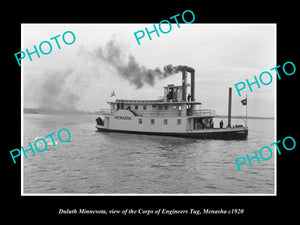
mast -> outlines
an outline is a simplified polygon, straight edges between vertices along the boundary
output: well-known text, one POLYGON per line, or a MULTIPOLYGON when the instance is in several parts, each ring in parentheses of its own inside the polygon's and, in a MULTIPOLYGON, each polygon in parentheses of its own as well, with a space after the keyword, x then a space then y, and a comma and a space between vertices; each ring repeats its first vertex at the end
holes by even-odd
POLYGON ((228 127, 231 127, 231 109, 232 95, 232 89, 233 88, 229 87, 229 91, 228 102, 228 127))

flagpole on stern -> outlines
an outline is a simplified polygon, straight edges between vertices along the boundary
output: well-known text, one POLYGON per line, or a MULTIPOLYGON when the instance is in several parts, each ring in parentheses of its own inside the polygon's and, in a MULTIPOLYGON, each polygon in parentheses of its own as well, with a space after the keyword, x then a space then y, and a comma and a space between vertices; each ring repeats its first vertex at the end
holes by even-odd
POLYGON ((242 100, 241 101, 242 105, 245 106, 246 104, 246 122, 243 118, 244 123, 245 121, 245 126, 247 129, 247 104, 248 106, 247 101, 247 95, 246 93, 246 98, 242 100))

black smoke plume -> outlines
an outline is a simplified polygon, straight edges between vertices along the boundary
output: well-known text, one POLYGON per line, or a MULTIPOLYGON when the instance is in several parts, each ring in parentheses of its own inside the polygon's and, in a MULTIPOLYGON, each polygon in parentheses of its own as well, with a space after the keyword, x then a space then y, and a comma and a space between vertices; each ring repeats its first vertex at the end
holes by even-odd
POLYGON ((99 47, 90 52, 83 48, 80 50, 79 55, 88 55, 92 59, 98 62, 103 62, 111 66, 117 70, 118 74, 135 86, 137 89, 142 88, 145 83, 151 86, 155 85, 155 81, 158 79, 163 79, 184 70, 190 71, 193 68, 186 66, 182 65, 174 66, 170 64, 163 67, 162 71, 158 66, 154 69, 149 69, 142 65, 140 65, 132 55, 129 55, 125 61, 126 55, 124 51, 121 46, 117 45, 115 41, 111 39, 103 48, 99 47))
POLYGON ((70 88, 67 88, 67 79, 71 76, 73 76, 74 70, 68 70, 66 71, 46 73, 46 78, 41 85, 41 90, 38 95, 40 107, 46 109, 54 109, 64 111, 71 111, 76 109, 76 104, 80 98, 77 94, 71 91, 70 88))

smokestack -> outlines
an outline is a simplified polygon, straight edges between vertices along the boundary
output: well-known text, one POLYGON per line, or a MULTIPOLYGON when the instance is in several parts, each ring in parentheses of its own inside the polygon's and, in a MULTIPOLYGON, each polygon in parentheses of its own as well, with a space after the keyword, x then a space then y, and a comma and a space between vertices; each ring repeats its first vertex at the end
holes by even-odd
POLYGON ((231 127, 231 110, 232 96, 232 89, 230 86, 229 90, 228 103, 228 127, 231 127))
POLYGON ((195 101, 195 70, 193 69, 190 70, 191 76, 191 101, 195 101))
POLYGON ((186 71, 184 68, 182 71, 182 101, 186 101, 186 71))

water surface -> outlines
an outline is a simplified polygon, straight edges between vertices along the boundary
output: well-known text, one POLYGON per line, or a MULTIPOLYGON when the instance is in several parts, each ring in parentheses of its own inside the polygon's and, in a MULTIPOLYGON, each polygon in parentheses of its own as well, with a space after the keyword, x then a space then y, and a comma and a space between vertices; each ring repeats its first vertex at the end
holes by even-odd
MULTIPOLYGON (((262 160, 259 165, 256 160, 252 160, 253 168, 248 163, 241 166, 242 171, 238 172, 234 159, 246 155, 254 156, 253 150, 257 151, 264 146, 269 146, 274 140, 274 120, 260 119, 248 119, 249 133, 247 140, 234 141, 216 140, 204 140, 170 137, 117 133, 102 133, 97 131, 95 127, 95 115, 62 115, 40 114, 24 114, 23 129, 23 145, 25 149, 29 148, 28 142, 34 143, 35 137, 48 135, 53 132, 57 132, 62 128, 67 128, 71 133, 71 140, 62 144, 54 134, 54 139, 58 141, 57 146, 50 145, 45 152, 36 152, 35 157, 28 151, 28 159, 23 158, 24 167, 23 176, 23 194, 172 194, 274 194, 274 157, 266 161, 262 160)), ((242 121, 233 119, 232 124, 242 121)), ((219 124, 219 120, 215 119, 215 124, 219 124)))

